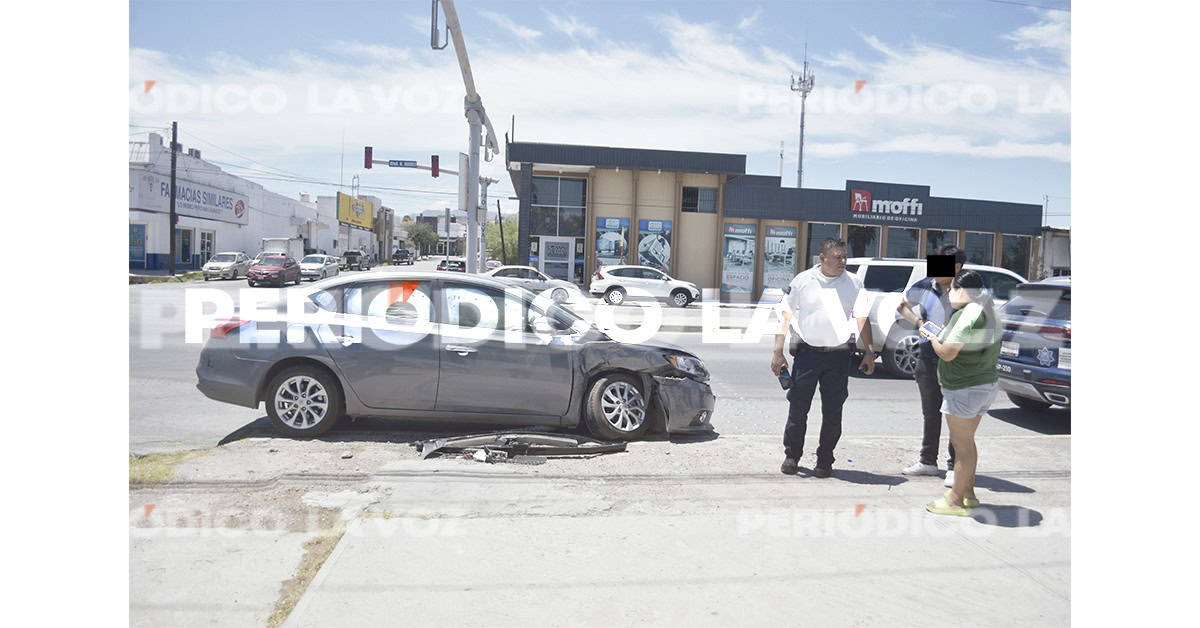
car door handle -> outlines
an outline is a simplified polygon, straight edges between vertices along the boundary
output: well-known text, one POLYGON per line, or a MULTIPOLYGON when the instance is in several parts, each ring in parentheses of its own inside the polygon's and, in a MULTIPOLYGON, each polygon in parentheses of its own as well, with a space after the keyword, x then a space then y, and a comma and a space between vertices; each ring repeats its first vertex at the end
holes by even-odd
POLYGON ((447 345, 445 350, 456 353, 461 356, 466 356, 477 351, 477 350, 473 348, 460 345, 447 345))
POLYGON ((348 347, 355 342, 355 338, 351 336, 335 336, 334 338, 340 342, 344 347, 348 347))

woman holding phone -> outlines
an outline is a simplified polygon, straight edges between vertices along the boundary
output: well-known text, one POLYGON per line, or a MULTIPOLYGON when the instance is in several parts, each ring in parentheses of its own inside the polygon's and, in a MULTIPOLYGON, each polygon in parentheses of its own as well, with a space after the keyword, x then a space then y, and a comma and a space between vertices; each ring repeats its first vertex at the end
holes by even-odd
POLYGON ((949 300, 954 312, 944 329, 938 335, 923 327, 919 333, 928 340, 940 360, 937 370, 938 381, 943 394, 941 410, 948 424, 951 442, 956 452, 954 485, 942 497, 927 505, 925 509, 934 514, 968 516, 969 509, 980 505, 974 490, 978 456, 974 438, 980 420, 993 401, 998 387, 996 368, 1002 339, 994 306, 980 274, 971 270, 962 270, 953 279, 949 300))

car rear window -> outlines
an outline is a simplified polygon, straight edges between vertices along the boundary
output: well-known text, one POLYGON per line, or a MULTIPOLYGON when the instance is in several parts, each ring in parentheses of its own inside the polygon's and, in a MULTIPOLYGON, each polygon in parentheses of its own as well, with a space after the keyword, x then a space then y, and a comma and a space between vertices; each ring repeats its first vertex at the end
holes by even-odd
POLYGON ((1071 315, 1070 290, 1056 287, 1032 287, 1027 286, 1016 289, 1012 294, 1012 299, 1004 306, 1003 313, 1012 316, 1038 317, 1070 321, 1071 315))
POLYGON ((279 267, 283 266, 286 258, 282 257, 265 257, 260 260, 259 265, 266 266, 279 267))
POLYGON ((212 257, 209 261, 218 262, 230 262, 235 261, 235 256, 228 254, 219 254, 212 257))
POLYGON ((873 265, 867 267, 864 279, 864 289, 881 292, 903 292, 908 286, 908 282, 912 273, 912 266, 897 266, 873 265))

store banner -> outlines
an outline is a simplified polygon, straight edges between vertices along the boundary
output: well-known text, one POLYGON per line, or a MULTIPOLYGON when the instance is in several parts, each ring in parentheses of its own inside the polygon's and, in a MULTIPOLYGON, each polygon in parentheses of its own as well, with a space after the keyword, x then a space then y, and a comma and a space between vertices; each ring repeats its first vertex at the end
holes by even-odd
POLYGON ((369 230, 374 229, 374 207, 371 202, 338 192, 337 197, 337 218, 340 223, 347 224, 369 230))
POLYGON ((630 223, 630 218, 609 218, 599 217, 596 222, 596 239, 595 246, 597 267, 604 266, 626 264, 630 223))
POLYGON ((764 291, 771 288, 784 289, 789 285, 796 273, 797 231, 796 227, 766 226, 764 245, 764 262, 763 285, 764 291))
POLYGON ((742 293, 749 294, 753 288, 755 268, 756 225, 746 224, 724 223, 723 262, 721 288, 722 292, 734 294, 742 293))
POLYGON ((665 272, 669 272, 671 251, 672 221, 666 220, 639 220, 638 264, 655 268, 665 272))
MULTIPOLYGON (((244 225, 249 223, 249 199, 246 195, 190 181, 177 176, 176 181, 176 215, 208 219, 244 225)), ((130 168, 130 209, 135 209, 165 213, 169 211, 171 194, 170 177, 148 172, 137 172, 130 168)))
POLYGON ((129 261, 132 262, 144 263, 146 252, 146 224, 129 224, 129 261))

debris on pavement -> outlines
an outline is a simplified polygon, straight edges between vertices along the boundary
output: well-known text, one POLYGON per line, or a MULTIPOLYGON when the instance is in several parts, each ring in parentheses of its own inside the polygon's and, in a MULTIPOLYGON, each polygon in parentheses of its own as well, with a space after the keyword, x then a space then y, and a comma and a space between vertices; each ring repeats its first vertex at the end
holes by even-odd
POLYGON ((349 451, 346 451, 341 454, 341 458, 344 459, 349 459, 353 457, 353 453, 349 451))
POLYGON ((532 431, 510 431, 442 438, 413 442, 414 446, 424 459, 447 454, 459 454, 464 458, 488 463, 509 462, 524 464, 543 464, 548 457, 590 457, 598 455, 626 451, 625 442, 609 442, 576 435, 550 434, 532 431))

